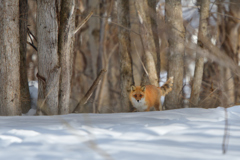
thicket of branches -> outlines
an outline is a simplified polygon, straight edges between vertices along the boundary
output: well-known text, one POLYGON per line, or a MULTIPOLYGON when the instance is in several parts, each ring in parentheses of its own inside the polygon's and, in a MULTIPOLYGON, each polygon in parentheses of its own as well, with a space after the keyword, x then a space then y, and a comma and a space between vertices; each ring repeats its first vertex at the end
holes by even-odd
POLYGON ((55 1, 47 0, 26 0, 6 6, 7 0, 2 0, 0 4, 0 87, 0 115, 17 115, 27 112, 30 108, 30 100, 27 81, 37 80, 39 84, 38 114, 65 114, 73 112, 107 113, 124 112, 129 112, 133 110, 128 99, 131 84, 140 85, 152 84, 158 86, 163 80, 163 75, 174 76, 173 91, 166 96, 162 109, 171 109, 187 107, 197 107, 208 108, 221 106, 228 107, 240 103, 239 73, 240 23, 240 2, 236 0, 181 0, 133 0, 73 0, 69 1, 59 0, 55 1), (15 15, 10 11, 15 10, 15 15), (5 19, 10 19, 10 23, 5 19), (15 34, 10 34, 13 30, 15 34), (11 45, 15 43, 21 45, 11 45), (16 65, 14 69, 12 63, 16 65), (8 108, 16 108, 12 110, 8 108))

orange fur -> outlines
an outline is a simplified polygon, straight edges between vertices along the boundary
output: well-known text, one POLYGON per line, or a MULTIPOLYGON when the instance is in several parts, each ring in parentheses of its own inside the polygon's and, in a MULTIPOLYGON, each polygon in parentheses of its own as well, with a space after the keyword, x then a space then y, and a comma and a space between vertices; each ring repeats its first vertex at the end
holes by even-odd
POLYGON ((133 105, 133 107, 137 109, 137 111, 150 111, 154 106, 155 110, 159 111, 159 106, 161 102, 161 96, 163 96, 170 92, 172 90, 173 78, 174 77, 170 77, 168 81, 162 86, 161 87, 157 87, 153 85, 141 86, 133 86, 131 87, 131 91, 129 95, 130 100, 133 105))

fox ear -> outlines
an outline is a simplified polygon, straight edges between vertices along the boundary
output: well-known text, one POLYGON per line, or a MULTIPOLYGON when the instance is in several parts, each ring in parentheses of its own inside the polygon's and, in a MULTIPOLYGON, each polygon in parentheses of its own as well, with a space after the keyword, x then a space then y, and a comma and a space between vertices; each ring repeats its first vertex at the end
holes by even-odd
POLYGON ((136 89, 136 87, 132 85, 131 87, 131 91, 135 91, 136 89))
POLYGON ((146 87, 144 86, 142 86, 141 89, 143 92, 145 91, 146 87))

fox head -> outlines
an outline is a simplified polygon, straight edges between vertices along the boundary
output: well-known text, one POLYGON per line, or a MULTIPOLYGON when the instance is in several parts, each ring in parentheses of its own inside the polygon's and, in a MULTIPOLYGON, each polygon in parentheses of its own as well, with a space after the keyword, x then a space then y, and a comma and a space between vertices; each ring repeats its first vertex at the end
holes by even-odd
POLYGON ((131 86, 131 95, 130 93, 131 97, 129 98, 134 99, 138 102, 140 102, 143 98, 144 100, 145 92, 146 87, 144 86, 131 86))

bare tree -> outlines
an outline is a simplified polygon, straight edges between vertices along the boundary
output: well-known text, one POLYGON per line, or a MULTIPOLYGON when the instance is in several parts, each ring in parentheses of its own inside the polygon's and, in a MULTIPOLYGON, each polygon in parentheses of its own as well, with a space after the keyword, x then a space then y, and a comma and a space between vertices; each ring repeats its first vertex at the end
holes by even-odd
MULTIPOLYGON (((223 1, 219 1, 218 6, 218 39, 217 46, 227 54, 227 56, 231 58, 232 59, 234 64, 237 65, 239 64, 239 58, 240 34, 240 25, 239 21, 240 9, 239 1, 232 0, 229 4, 229 11, 226 11, 224 6, 223 1), (227 16, 222 16, 226 14, 227 16)), ((238 75, 236 75, 232 69, 224 65, 218 67, 221 74, 221 98, 218 100, 222 103, 221 105, 223 106, 227 106, 239 103, 239 79, 238 75)), ((216 77, 218 78, 211 77, 215 82, 215 87, 218 82, 220 78, 216 77)), ((220 106, 218 105, 214 105, 214 107, 220 106)), ((220 97, 219 95, 216 96, 220 97)), ((206 69, 209 70, 211 69, 206 69)))
MULTIPOLYGON (((204 58, 199 54, 198 54, 196 56, 196 62, 194 76, 191 93, 190 101, 190 105, 193 107, 197 107, 198 105, 199 97, 201 89, 202 78, 203 76, 204 58)), ((208 26, 209 10, 210 0, 203 0, 201 1, 200 16, 200 22, 198 35, 202 35, 203 37, 207 37, 208 31, 208 26)), ((200 47, 204 47, 200 40, 198 40, 198 44, 200 47)))
POLYGON ((23 113, 27 113, 31 107, 31 103, 29 90, 28 83, 27 66, 26 62, 27 46, 27 33, 28 7, 28 0, 22 0, 20 4, 19 2, 19 27, 20 45, 20 84, 21 90, 20 88, 21 94, 21 105, 22 111, 23 113))
POLYGON ((159 86, 158 81, 159 83, 159 75, 157 75, 157 64, 159 64, 158 60, 157 55, 154 38, 152 30, 151 20, 149 14, 148 1, 146 0, 142 0, 138 1, 135 1, 135 4, 137 12, 139 18, 141 33, 142 40, 143 38, 144 40, 143 46, 144 50, 143 61, 145 65, 148 75, 144 72, 143 76, 142 85, 151 84, 157 86, 159 86))
MULTIPOLYGON (((91 56, 92 57, 91 60, 90 65, 91 63, 91 67, 93 78, 94 80, 97 76, 97 58, 93 58, 98 56, 99 46, 99 34, 97 34, 99 30, 100 24, 100 19, 96 17, 94 18, 89 19, 88 23, 89 29, 88 28, 89 36, 89 48, 91 56)), ((88 6, 89 10, 93 10, 94 8, 94 13, 97 14, 99 14, 99 7, 96 6, 99 6, 99 1, 93 0, 89 0, 88 6)))
POLYGON ((173 89, 165 98, 165 109, 169 109, 180 108, 182 105, 182 98, 183 76, 183 57, 185 49, 184 43, 185 35, 185 30, 183 26, 182 9, 181 1, 177 0, 166 0, 165 5, 165 18, 166 24, 169 28, 168 38, 169 46, 168 61, 169 59, 168 66, 168 77, 174 77, 173 84, 173 89))
POLYGON ((60 78, 59 105, 59 114, 68 114, 69 112, 70 95, 71 91, 71 83, 72 71, 73 51, 73 42, 74 34, 73 32, 75 28, 75 13, 74 9, 75 5, 75 0, 71 0, 65 1, 67 0, 63 0, 61 1, 60 22, 59 32, 58 51, 60 60, 61 72, 60 78))
MULTIPOLYGON (((239 64, 240 46, 240 19, 239 21, 240 13, 240 4, 238 0, 230 0, 229 13, 231 17, 228 18, 228 22, 226 25, 226 32, 229 36, 224 40, 226 40, 224 44, 225 44, 224 49, 225 49, 227 54, 232 58, 237 65, 239 64)), ((240 89, 239 85, 240 83, 240 79, 238 75, 231 73, 231 76, 233 76, 233 85, 230 84, 230 86, 228 89, 229 91, 229 89, 233 90, 233 93, 229 93, 231 96, 231 94, 234 96, 232 101, 229 101, 229 104, 238 103, 240 103, 240 95, 239 97, 240 89)))
MULTIPOLYGON (((99 57, 101 57, 102 58, 98 60, 100 61, 101 59, 101 68, 103 68, 106 70, 108 70, 108 59, 109 55, 107 53, 107 43, 108 31, 109 27, 108 22, 106 18, 102 18, 104 19, 101 19, 100 34, 100 40, 99 45, 100 43, 99 50, 99 57)), ((101 85, 99 85, 98 94, 98 104, 97 111, 100 112, 108 112, 112 111, 106 106, 109 106, 109 85, 107 82, 107 78, 108 74, 105 74, 102 80, 101 85)), ((109 1, 104 0, 100 2, 102 12, 101 10, 100 12, 102 16, 104 16, 109 17, 111 14, 113 5, 113 1, 111 0, 107 3, 109 1)))
POLYGON ((149 13, 151 21, 152 33, 154 39, 156 51, 156 56, 153 58, 156 58, 155 63, 156 63, 156 67, 158 80, 158 84, 159 84, 160 78, 159 79, 161 67, 160 51, 159 40, 159 36, 158 25, 157 21, 159 20, 158 16, 159 16, 157 13, 156 9, 157 5, 157 0, 148 0, 149 9, 149 13))
POLYGON ((48 115, 54 115, 58 114, 59 98, 59 83, 61 70, 60 65, 58 51, 58 8, 57 1, 47 0, 37 0, 37 27, 38 49, 38 85, 39 83, 38 90, 38 114, 42 114, 42 112, 48 115))
MULTIPOLYGON (((130 53, 130 38, 129 31, 123 28, 124 27, 119 27, 118 40, 119 38, 119 44, 120 64, 120 75, 121 83, 120 81, 121 95, 121 109, 115 108, 115 112, 126 112, 130 111, 130 106, 129 97, 130 87, 133 83, 132 66, 132 59, 130 53)), ((118 0, 118 23, 123 26, 129 28, 130 28, 130 24, 129 7, 129 1, 127 0, 118 0)))
POLYGON ((0 27, 0 115, 21 115, 20 98, 20 71, 19 73, 20 67, 20 57, 19 42, 20 44, 19 35, 19 0, 0 0, 0 22, 1 20, 0 27))

